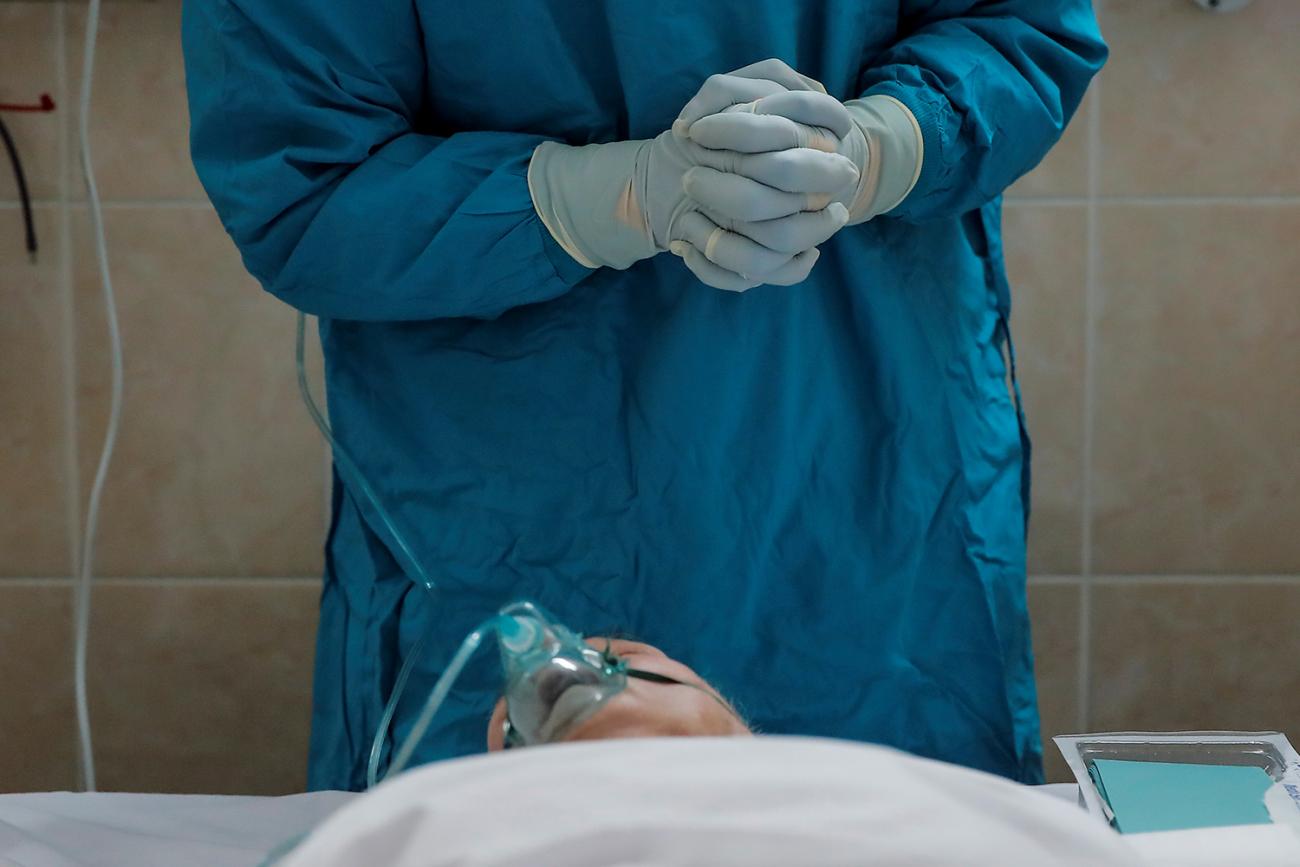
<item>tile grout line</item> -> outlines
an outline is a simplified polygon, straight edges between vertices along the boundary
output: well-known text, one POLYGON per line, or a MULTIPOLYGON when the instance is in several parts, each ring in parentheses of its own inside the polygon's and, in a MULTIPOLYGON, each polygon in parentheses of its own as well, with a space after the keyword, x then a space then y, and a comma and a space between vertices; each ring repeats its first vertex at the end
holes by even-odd
POLYGON ((1160 575, 1138 574, 1094 574, 1089 576, 1061 574, 1030 575, 1028 583, 1032 586, 1080 586, 1086 583, 1091 587, 1102 586, 1118 587, 1123 586, 1145 587, 1158 586, 1212 586, 1223 587, 1246 586, 1300 586, 1300 574, 1288 573, 1261 573, 1257 574, 1166 574, 1160 575))
POLYGON ((1101 80, 1096 78, 1086 119, 1088 140, 1086 227, 1085 233, 1084 366, 1083 417, 1081 472, 1082 476, 1079 609, 1078 664, 1076 695, 1079 731, 1088 731, 1091 717, 1092 638, 1093 500, 1095 377, 1095 319, 1098 304, 1099 256, 1099 213, 1101 131, 1100 124, 1101 80))
POLYGON ((1029 586, 1064 586, 1077 585, 1082 581, 1080 575, 1059 574, 1042 574, 1036 575, 1032 574, 1028 576, 1028 582, 1029 586))
MULTIPOLYGON (((164 210, 183 209, 212 209, 211 203, 207 199, 167 198, 145 199, 118 199, 101 201, 101 205, 104 210, 144 209, 153 208, 164 210)), ((32 199, 33 207, 52 207, 66 204, 69 207, 83 209, 88 207, 83 199, 69 197, 66 201, 59 199, 32 199)), ((21 207, 21 202, 14 200, 2 200, 0 204, 0 210, 15 210, 21 207)))
MULTIPOLYGON (((1085 207, 1093 203, 1103 206, 1157 207, 1300 207, 1300 195, 1191 196, 1171 195, 1143 196, 1086 196, 1008 196, 1003 200, 1007 208, 1034 207, 1085 207)), ((139 199, 113 199, 102 201, 104 210, 118 210, 155 208, 164 210, 181 209, 211 209, 211 202, 202 198, 143 198, 139 199)), ((53 207, 64 204, 60 199, 36 198, 31 201, 34 207, 53 207)), ((21 206, 21 201, 5 199, 0 201, 0 210, 18 210, 21 206)), ((69 197, 67 207, 86 208, 84 200, 69 197)))
MULTIPOLYGON (((153 208, 163 210, 212 210, 213 206, 207 199, 120 199, 104 201, 100 204, 106 210, 120 210, 153 208)), ((72 202, 73 207, 87 207, 83 201, 72 202)))
POLYGON ((1245 585, 1268 586, 1291 586, 1300 585, 1300 574, 1275 574, 1229 575, 1195 574, 1146 575, 1096 575, 1091 578, 1092 585, 1121 586, 1174 586, 1181 585, 1204 586, 1241 586, 1245 585))
MULTIPOLYGON (((60 227, 59 256, 59 288, 63 321, 62 362, 64 369, 64 414, 65 510, 67 517, 70 576, 61 585, 66 586, 71 611, 75 613, 77 592, 74 579, 79 567, 81 539, 78 392, 76 337, 76 309, 73 279, 72 221, 69 206, 72 182, 70 165, 72 158, 69 97, 71 90, 68 79, 66 22, 67 18, 66 3, 54 5, 56 86, 63 109, 58 115, 58 223, 60 227)), ((74 723, 70 746, 75 756, 79 754, 80 744, 74 723)), ((73 664, 74 648, 70 637, 68 652, 69 667, 73 664)), ((74 778, 80 786, 81 770, 76 770, 74 778)))
MULTIPOLYGON (((1231 587, 1258 586, 1300 587, 1300 574, 1272 573, 1248 575, 1180 574, 1158 575, 1092 575, 1086 581, 1090 586, 1135 587, 1186 586, 1231 587)), ((98 579, 96 583, 117 584, 202 585, 253 585, 283 583, 304 584, 320 584, 320 575, 303 575, 243 576, 219 575, 179 576, 175 575, 153 576, 114 576, 98 579)), ((1043 574, 1029 576, 1028 584, 1035 587, 1082 587, 1086 580, 1082 575, 1043 574)), ((27 584, 66 585, 74 579, 70 576, 17 576, 0 576, 0 588, 27 584)))
MULTIPOLYGON (((322 548, 327 544, 333 517, 333 452, 328 440, 317 431, 322 454, 322 511, 323 515, 322 540, 322 548)), ((323 358, 324 346, 320 338, 319 325, 320 320, 316 317, 309 317, 305 339, 310 341, 310 346, 315 346, 321 354, 321 368, 322 374, 320 386, 323 405, 320 410, 328 422, 329 418, 329 398, 323 358)), ((303 364, 309 364, 305 356, 303 364)), ((302 406, 302 411, 306 414, 306 408, 302 406)))
MULTIPOLYGON (((169 576, 111 576, 95 578, 96 587, 162 587, 167 588, 192 587, 265 588, 281 586, 305 586, 320 587, 321 581, 320 576, 197 576, 191 577, 169 576)), ((72 587, 75 583, 75 576, 0 577, 0 591, 16 587, 72 587)))
POLYGON ((333 466, 332 455, 327 445, 323 450, 322 507, 323 516, 322 539, 322 545, 326 544, 332 521, 333 473, 332 475, 333 466))
POLYGON ((68 528, 69 567, 75 573, 80 556, 80 512, 79 421, 77 412, 76 321, 72 274, 71 218, 67 206, 70 194, 71 180, 69 167, 71 152, 68 118, 68 88, 66 59, 65 6, 61 3, 54 5, 56 88, 65 111, 60 112, 57 150, 59 155, 59 179, 58 220, 60 227, 59 254, 59 286, 62 323, 63 406, 64 418, 65 506, 68 528))
POLYGON ((1132 196, 1119 195, 1111 196, 1098 194, 1083 196, 1008 196, 1005 200, 1006 206, 1051 207, 1084 206, 1094 203, 1104 206, 1135 206, 1150 207, 1173 206, 1213 207, 1234 206, 1300 206, 1300 195, 1193 196, 1174 195, 1132 196))
MULTIPOLYGON (((1196 207, 1251 206, 1300 206, 1300 194, 1216 195, 1154 195, 1140 196, 1099 194, 1094 197, 1089 195, 1073 196, 1008 195, 1003 201, 1007 207, 1053 207, 1086 206, 1093 202, 1103 206, 1127 206, 1150 207, 1173 206, 1196 207)), ((174 209, 211 208, 211 202, 204 198, 129 198, 104 200, 102 204, 105 209, 123 209, 146 208, 174 209)), ((50 207, 62 204, 59 198, 34 198, 31 203, 37 207, 50 207)), ((19 209, 22 203, 15 199, 0 199, 0 210, 19 209)), ((68 199, 69 207, 83 208, 87 205, 82 199, 68 199)))

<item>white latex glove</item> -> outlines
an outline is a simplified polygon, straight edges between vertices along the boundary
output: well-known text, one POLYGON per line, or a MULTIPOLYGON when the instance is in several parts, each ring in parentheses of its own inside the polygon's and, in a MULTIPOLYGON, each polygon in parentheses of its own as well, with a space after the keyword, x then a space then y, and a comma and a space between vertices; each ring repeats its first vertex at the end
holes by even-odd
MULTIPOLYGON (((653 139, 576 147, 547 142, 535 149, 528 178, 535 209, 552 235, 573 258, 586 266, 623 268, 680 244, 712 252, 713 258, 687 257, 687 265, 703 282, 721 289, 740 290, 762 283, 791 284, 805 280, 817 258, 816 246, 837 232, 849 217, 846 206, 832 203, 839 192, 857 181, 857 171, 850 159, 836 152, 853 125, 846 111, 836 103, 824 101, 805 110, 777 103, 806 122, 818 147, 778 147, 771 138, 760 153, 713 150, 668 131, 653 139), (720 225, 708 212, 716 206, 728 221, 761 225, 762 231, 741 233, 720 225)), ((714 76, 704 85, 693 104, 731 104, 738 98, 789 95, 785 87, 772 81, 714 76)))
MULTIPOLYGON (((820 85, 774 59, 731 73, 731 77, 750 78, 758 74, 787 89, 784 93, 760 95, 748 101, 692 99, 673 128, 677 135, 712 150, 749 156, 801 147, 827 148, 830 138, 820 119, 834 114, 833 106, 841 107, 853 122, 847 134, 834 129, 838 152, 851 160, 859 171, 858 183, 835 198, 849 210, 849 225, 865 222, 898 206, 917 183, 923 163, 923 141, 920 128, 909 108, 890 96, 873 95, 843 103, 827 94, 820 85)), ((731 219, 738 219, 738 211, 722 212, 731 219)), ((718 203, 711 199, 704 207, 715 209, 718 203)))

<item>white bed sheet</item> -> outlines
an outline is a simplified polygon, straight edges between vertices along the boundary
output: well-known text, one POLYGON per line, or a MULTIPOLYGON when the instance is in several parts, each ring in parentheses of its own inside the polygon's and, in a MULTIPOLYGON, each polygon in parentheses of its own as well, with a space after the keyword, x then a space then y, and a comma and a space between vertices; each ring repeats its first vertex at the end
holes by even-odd
POLYGON ((1071 802, 1032 791, 1002 778, 869 745, 819 739, 768 736, 760 738, 669 738, 560 744, 511 754, 468 757, 415 769, 340 809, 286 858, 283 867, 450 867, 471 864, 481 867, 610 867, 755 867, 897 865, 1031 865, 1035 867, 1135 867, 1144 863, 1122 838, 1071 802))
MULTIPOLYGON (((267 797, 55 792, 22 794, 0 794, 0 867, 190 867, 259 867, 270 853, 287 841, 305 833, 357 795, 351 793, 323 792, 272 798, 267 797)), ((1077 800, 1077 787, 1070 784, 1040 787, 1041 793, 1073 802, 1077 800)))
MULTIPOLYGON (((323 792, 272 798, 268 797, 55 792, 22 794, 0 794, 0 867, 173 867, 180 864, 196 867, 258 867, 276 847, 307 832, 357 795, 343 792, 323 792)), ((1077 787, 1070 784, 1041 786, 1041 793, 1073 802, 1077 799, 1077 787)))
MULTIPOLYGON (((59 792, 0 795, 0 867, 259 867, 274 850, 314 827, 358 795, 339 792, 323 792, 274 798, 189 795, 59 792)), ((1156 834, 1127 838, 1137 852, 1151 865, 1220 865, 1224 863, 1279 865, 1300 863, 1300 843, 1282 827, 1265 827, 1156 834)), ((1077 788, 1070 784, 1042 786, 1036 791, 1046 796, 1077 802, 1077 788)))
POLYGON ((56 792, 0 795, 0 866, 5 867, 235 867, 256 867, 284 841, 301 835, 356 796, 348 793, 324 792, 275 798, 223 796, 56 792))

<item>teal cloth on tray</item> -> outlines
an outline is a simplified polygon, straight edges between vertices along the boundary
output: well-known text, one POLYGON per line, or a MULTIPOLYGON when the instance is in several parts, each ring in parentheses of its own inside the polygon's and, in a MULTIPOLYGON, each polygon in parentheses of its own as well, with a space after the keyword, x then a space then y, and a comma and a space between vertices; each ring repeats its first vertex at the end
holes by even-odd
POLYGON ((1264 794, 1275 782, 1263 769, 1251 766, 1213 765, 1098 759, 1089 768, 1094 781, 1114 813, 1116 828, 1123 834, 1237 825, 1269 824, 1271 820, 1264 804, 1264 794))

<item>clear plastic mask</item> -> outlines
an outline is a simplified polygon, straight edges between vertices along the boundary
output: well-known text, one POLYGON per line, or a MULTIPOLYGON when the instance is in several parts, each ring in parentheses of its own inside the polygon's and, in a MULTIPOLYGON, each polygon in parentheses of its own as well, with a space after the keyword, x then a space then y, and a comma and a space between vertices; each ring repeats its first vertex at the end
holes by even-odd
POLYGON ((508 748, 550 742, 561 739, 627 687, 627 664, 612 655, 595 649, 532 603, 517 603, 502 609, 498 622, 498 642, 505 679, 504 690, 507 709, 505 743, 508 748))
MULTIPOLYGON (((495 632, 504 674, 504 691, 507 708, 506 744, 511 747, 540 744, 560 739, 626 688, 628 674, 626 663, 591 646, 531 602, 519 602, 508 605, 466 637, 431 693, 413 727, 390 766, 389 775, 404 770, 455 681, 470 658, 488 635, 495 632)), ((378 736, 372 752, 372 767, 380 742, 378 736)))

